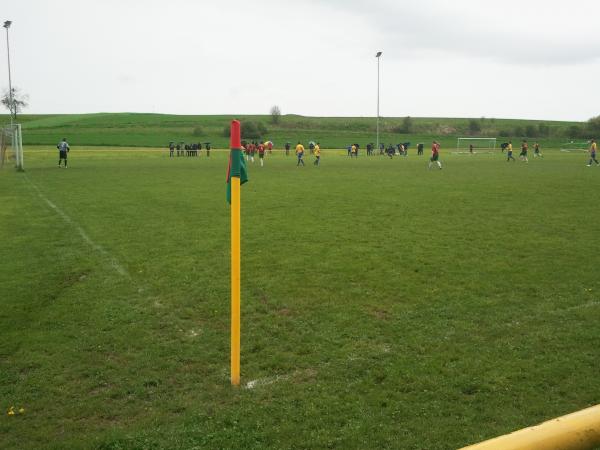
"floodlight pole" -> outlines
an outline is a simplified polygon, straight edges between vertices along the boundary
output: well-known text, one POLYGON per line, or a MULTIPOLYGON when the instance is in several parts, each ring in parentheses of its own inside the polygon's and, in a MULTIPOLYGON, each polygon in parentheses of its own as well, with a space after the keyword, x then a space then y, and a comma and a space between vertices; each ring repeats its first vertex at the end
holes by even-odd
POLYGON ((380 150, 379 149, 379 125, 380 111, 379 113, 380 107, 380 58, 383 52, 379 51, 375 55, 377 59, 377 119, 376 143, 376 151, 380 150))
POLYGON ((13 123, 13 110, 14 106, 13 101, 13 96, 11 78, 10 52, 9 39, 9 33, 8 31, 13 21, 5 21, 3 26, 6 30, 7 53, 8 65, 9 89, 9 101, 10 103, 9 108, 11 119, 11 130, 13 123))

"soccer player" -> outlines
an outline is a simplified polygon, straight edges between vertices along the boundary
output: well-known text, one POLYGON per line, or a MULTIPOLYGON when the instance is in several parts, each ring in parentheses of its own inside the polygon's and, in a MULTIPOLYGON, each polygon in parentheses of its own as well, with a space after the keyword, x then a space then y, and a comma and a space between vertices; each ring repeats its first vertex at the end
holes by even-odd
POLYGON ((59 159, 58 166, 60 169, 61 165, 61 161, 65 160, 64 161, 64 168, 67 168, 67 154, 70 150, 70 146, 67 142, 66 138, 63 138, 62 141, 57 144, 57 148, 59 151, 59 159))
POLYGON ((261 141, 260 143, 258 146, 258 151, 261 168, 262 167, 264 166, 264 162, 265 146, 261 141))
POLYGON ((288 142, 286 142, 285 147, 285 152, 286 156, 289 156, 290 148, 290 143, 288 142))
POLYGON ((473 154, 473 144, 470 144, 469 146, 469 150, 470 154, 473 154))
POLYGON ((521 152, 519 156, 521 161, 528 162, 527 154, 528 152, 528 144, 526 140, 523 140, 522 144, 521 145, 521 152))
POLYGON ((169 157, 174 157, 174 152, 175 146, 173 141, 172 140, 169 144, 169 157))
POLYGON ((208 157, 210 156, 210 152, 211 148, 210 143, 207 142, 205 146, 206 150, 206 156, 208 157))
POLYGON ((315 158, 314 165, 319 166, 320 162, 320 154, 321 156, 320 144, 317 142, 314 148, 314 154, 315 158))
POLYGON ((424 145, 425 144, 419 143, 417 147, 417 155, 423 155, 424 145))
POLYGON ((509 162, 511 160, 516 161, 512 154, 513 153, 512 142, 513 141, 509 141, 509 142, 505 148, 507 151, 507 162, 509 162))
POLYGON ((537 157, 543 157, 542 153, 540 151, 540 147, 538 142, 535 142, 534 147, 534 158, 537 157))
POLYGON ((393 159, 393 157, 395 154, 395 149, 393 145, 391 144, 389 144, 387 149, 386 152, 390 159, 393 159))
POLYGON ((439 162, 439 156, 440 144, 433 140, 432 145, 432 155, 429 162, 428 169, 430 169, 434 161, 435 162, 436 162, 441 171, 442 167, 440 160, 439 162))
POLYGON ((267 147, 268 149, 268 153, 271 154, 272 154, 272 151, 273 145, 272 141, 268 141, 267 147))
POLYGON ((356 156, 357 148, 355 144, 352 144, 351 147, 351 152, 350 157, 356 156))
MULTIPOLYGON (((594 162, 598 165, 600 164, 596 158, 597 145, 595 139, 592 139, 589 151, 590 155, 590 159, 588 164, 587 167, 591 167, 593 161, 594 162)), ((65 158, 65 162, 66 164, 66 160, 65 158)))
POLYGON ((305 164, 303 160, 304 152, 304 146, 298 141, 295 151, 297 156, 297 165, 298 167, 301 163, 304 167, 305 164))
POLYGON ((249 145, 250 159, 253 164, 254 162, 254 156, 256 148, 255 142, 251 142, 249 145))

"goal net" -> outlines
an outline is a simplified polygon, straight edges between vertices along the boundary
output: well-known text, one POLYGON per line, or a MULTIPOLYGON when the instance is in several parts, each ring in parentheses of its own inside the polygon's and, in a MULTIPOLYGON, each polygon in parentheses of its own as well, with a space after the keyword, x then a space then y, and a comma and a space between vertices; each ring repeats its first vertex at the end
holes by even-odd
POLYGON ((11 124, 0 128, 0 168, 1 168, 8 164, 12 164, 20 171, 24 170, 23 159, 23 152, 21 128, 21 124, 11 124))
POLYGON ((578 140, 580 141, 571 140, 562 144, 560 150, 564 152, 579 152, 588 150, 590 145, 590 141, 586 141, 578 140))
POLYGON ((491 151, 495 150, 496 146, 496 138, 482 138, 462 137, 457 138, 457 151, 462 152, 466 151, 469 152, 472 146, 474 152, 479 151, 491 151))

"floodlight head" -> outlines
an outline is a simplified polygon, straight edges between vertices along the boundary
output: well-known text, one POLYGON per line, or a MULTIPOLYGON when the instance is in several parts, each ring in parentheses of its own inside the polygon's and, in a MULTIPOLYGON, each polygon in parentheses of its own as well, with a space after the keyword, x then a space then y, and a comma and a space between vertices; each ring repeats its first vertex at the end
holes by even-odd
POLYGON ((378 58, 382 55, 382 51, 378 51, 376 54, 377 59, 378 58))
POLYGON ((3 27, 7 29, 11 27, 12 21, 8 20, 6 22, 5 20, 3 27))

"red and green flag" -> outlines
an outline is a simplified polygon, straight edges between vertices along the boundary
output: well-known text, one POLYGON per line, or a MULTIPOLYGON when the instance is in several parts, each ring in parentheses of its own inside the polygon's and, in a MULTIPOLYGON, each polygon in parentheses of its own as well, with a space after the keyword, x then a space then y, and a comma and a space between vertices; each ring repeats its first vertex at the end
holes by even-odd
POLYGON ((230 154, 227 175, 227 202, 231 205, 231 185, 230 181, 232 177, 236 177, 240 178, 240 186, 248 181, 247 170, 244 157, 241 148, 241 144, 240 121, 232 121, 231 128, 230 154))

